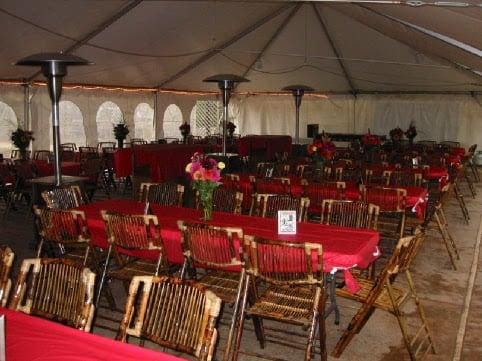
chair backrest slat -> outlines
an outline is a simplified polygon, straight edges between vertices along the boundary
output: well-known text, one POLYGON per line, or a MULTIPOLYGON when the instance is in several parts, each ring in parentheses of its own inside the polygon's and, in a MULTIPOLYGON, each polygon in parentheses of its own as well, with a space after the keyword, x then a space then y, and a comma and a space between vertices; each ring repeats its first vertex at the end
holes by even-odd
POLYGON ((164 183, 141 183, 139 194, 139 200, 142 202, 147 202, 170 206, 182 206, 183 203, 184 187, 185 186, 173 183, 166 182, 164 183))
POLYGON ((320 222, 323 224, 335 225, 347 227, 372 229, 376 230, 380 208, 373 204, 369 204, 362 202, 343 201, 328 199, 323 201, 322 206, 321 218, 320 222))

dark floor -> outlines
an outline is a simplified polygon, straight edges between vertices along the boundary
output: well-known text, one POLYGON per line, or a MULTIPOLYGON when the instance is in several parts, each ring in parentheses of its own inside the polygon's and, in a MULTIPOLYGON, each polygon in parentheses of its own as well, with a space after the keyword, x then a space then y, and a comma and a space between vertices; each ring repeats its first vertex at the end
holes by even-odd
MULTIPOLYGON (((465 224, 457 203, 453 199, 447 212, 451 230, 456 239, 461 258, 457 263, 458 271, 452 271, 444 246, 435 233, 429 234, 412 268, 414 279, 434 337, 437 354, 428 356, 426 360, 459 360, 453 357, 458 333, 462 343, 461 360, 474 361, 482 360, 482 270, 477 267, 472 300, 470 305, 468 321, 465 330, 465 339, 461 339, 464 329, 459 330, 459 324, 464 308, 464 304, 482 212, 482 184, 477 185, 478 194, 475 199, 470 196, 465 184, 461 184, 471 216, 471 224, 465 224)), ((386 312, 376 311, 368 322, 354 339, 339 360, 370 361, 385 361, 409 360, 396 319, 386 312)), ((21 260, 35 255, 32 248, 33 220, 25 207, 21 207, 0 223, 0 243, 10 244, 16 255, 14 278, 21 260)), ((287 360, 302 360, 303 352, 282 346, 277 343, 269 342, 264 350, 260 349, 252 331, 252 325, 248 320, 243 340, 243 349, 287 360)), ((330 353, 354 312, 356 304, 340 300, 342 316, 340 325, 336 326, 331 315, 327 320, 327 346, 330 353)), ((218 347, 217 359, 221 359, 230 312, 226 309, 219 328, 220 340, 218 347)), ((125 293, 121 286, 112 283, 120 309, 124 307, 125 293)), ((94 326, 94 332, 113 338, 116 332, 94 326)), ((109 326, 113 329, 117 328, 116 324, 97 317, 96 325, 109 326)), ((109 315, 120 319, 121 314, 114 314, 104 309, 100 309, 98 315, 109 315)), ((267 338, 280 341, 279 333, 269 330, 267 338)), ((409 304, 406 310, 410 321, 415 314, 415 308, 409 304)), ((246 360, 256 360, 252 357, 243 355, 239 359, 246 360)), ((104 198, 104 194, 98 194, 96 199, 104 198)), ((298 340, 296 336, 290 336, 290 340, 298 340)), ((482 256, 479 256, 478 265, 482 263, 482 256)), ((3 214, 3 203, 0 203, 0 210, 3 214)), ((157 347, 146 343, 146 347, 157 347)), ((303 338, 299 345, 303 347, 303 338)), ((296 326, 291 329, 296 332, 296 326)), ((270 328, 273 324, 267 323, 270 328)), ((281 329, 287 329, 281 325, 281 329)))

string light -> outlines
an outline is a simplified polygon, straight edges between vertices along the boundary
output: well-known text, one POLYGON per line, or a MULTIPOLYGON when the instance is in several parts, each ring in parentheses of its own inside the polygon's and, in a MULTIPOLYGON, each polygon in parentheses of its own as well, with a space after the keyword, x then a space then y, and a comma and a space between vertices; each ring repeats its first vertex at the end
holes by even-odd
MULTIPOLYGON (((217 96, 220 94, 215 91, 198 91, 167 89, 161 89, 146 87, 133 87, 115 86, 95 85, 73 84, 64 84, 63 89, 71 90, 104 91, 118 91, 130 93, 151 93, 170 94, 186 96, 217 96)), ((235 92, 236 95, 245 96, 257 96, 261 95, 270 96, 291 96, 291 92, 282 92, 257 91, 253 92, 235 92)), ((19 86, 26 85, 26 82, 17 80, 0 80, 0 85, 14 85, 19 86)), ((325 99, 329 97, 325 94, 313 92, 305 95, 305 96, 325 99)), ((31 84, 37 86, 46 86, 46 82, 40 81, 36 81, 31 84)))

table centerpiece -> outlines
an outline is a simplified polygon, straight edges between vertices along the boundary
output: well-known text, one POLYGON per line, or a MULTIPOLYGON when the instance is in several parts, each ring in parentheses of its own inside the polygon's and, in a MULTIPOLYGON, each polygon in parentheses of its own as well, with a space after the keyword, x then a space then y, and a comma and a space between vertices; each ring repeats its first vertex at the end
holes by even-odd
POLYGON ((31 131, 25 130, 21 128, 17 128, 17 130, 13 132, 12 131, 11 137, 12 143, 13 141, 14 146, 18 148, 20 152, 20 158, 24 160, 27 158, 27 149, 29 146, 31 141, 34 141, 35 139, 33 136, 33 132, 31 131))

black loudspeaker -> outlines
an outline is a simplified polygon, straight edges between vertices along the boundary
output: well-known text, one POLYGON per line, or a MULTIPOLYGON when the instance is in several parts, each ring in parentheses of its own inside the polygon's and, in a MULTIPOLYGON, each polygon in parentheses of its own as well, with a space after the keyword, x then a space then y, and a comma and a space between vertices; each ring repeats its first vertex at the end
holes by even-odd
POLYGON ((319 125, 317 124, 308 124, 307 127, 307 137, 310 138, 314 138, 317 134, 318 136, 319 130, 319 125))

